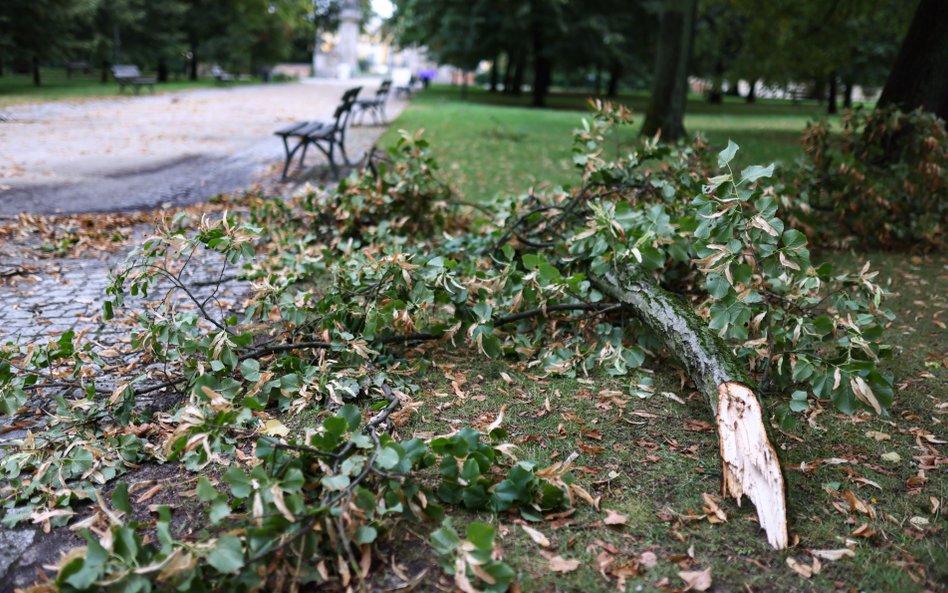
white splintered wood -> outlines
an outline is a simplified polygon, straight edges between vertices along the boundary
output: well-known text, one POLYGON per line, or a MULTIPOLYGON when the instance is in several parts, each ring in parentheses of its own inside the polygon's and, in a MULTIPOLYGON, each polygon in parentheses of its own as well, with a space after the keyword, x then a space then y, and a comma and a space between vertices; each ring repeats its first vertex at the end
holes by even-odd
POLYGON ((746 495, 756 507, 760 525, 765 530, 769 542, 775 549, 785 549, 788 544, 785 492, 784 482, 776 453, 767 436, 760 404, 752 390, 742 383, 726 382, 718 385, 718 399, 717 422, 723 466, 724 490, 740 503, 742 496, 746 495))

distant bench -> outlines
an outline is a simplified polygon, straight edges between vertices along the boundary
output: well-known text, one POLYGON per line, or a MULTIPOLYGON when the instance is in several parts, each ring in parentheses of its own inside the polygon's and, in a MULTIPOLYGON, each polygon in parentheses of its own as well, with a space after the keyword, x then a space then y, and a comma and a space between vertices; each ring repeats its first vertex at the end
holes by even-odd
POLYGON ((119 85, 120 94, 126 86, 131 86, 135 94, 139 94, 139 91, 142 86, 149 86, 152 93, 154 93, 155 77, 143 76, 136 65, 116 65, 112 67, 113 77, 119 85))

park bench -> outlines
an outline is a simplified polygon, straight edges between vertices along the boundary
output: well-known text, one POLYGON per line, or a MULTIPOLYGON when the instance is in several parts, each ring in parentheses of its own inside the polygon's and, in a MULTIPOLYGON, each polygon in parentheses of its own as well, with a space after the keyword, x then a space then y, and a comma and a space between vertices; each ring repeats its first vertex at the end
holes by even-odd
POLYGON ((133 65, 114 65, 112 68, 113 77, 119 85, 120 94, 124 87, 128 86, 132 87, 136 95, 139 94, 139 91, 142 86, 149 86, 152 93, 154 92, 154 87, 156 80, 154 77, 143 76, 137 66, 133 65))
POLYGON ((215 79, 218 84, 225 85, 229 83, 233 83, 235 79, 234 75, 231 74, 222 69, 220 66, 215 64, 212 68, 211 72, 215 79))
POLYGON ((71 79, 73 72, 81 72, 87 74, 91 73, 91 67, 89 63, 85 61, 74 61, 72 62, 67 62, 65 66, 67 77, 67 79, 71 79))
POLYGON ((313 145, 327 157, 334 177, 338 178, 339 174, 334 155, 336 147, 338 146, 345 164, 350 164, 345 148, 345 140, 346 128, 361 87, 356 87, 345 91, 330 121, 304 121, 295 123, 274 132, 274 134, 281 137, 284 145, 286 158, 281 179, 286 180, 288 168, 297 152, 302 149, 298 167, 303 167, 308 146, 313 145), (292 142, 296 143, 291 147, 292 142))
POLYGON ((384 80, 376 91, 374 97, 357 100, 354 105, 353 122, 354 125, 363 123, 364 115, 367 112, 371 113, 373 121, 380 125, 386 124, 385 105, 393 82, 389 79, 384 80))

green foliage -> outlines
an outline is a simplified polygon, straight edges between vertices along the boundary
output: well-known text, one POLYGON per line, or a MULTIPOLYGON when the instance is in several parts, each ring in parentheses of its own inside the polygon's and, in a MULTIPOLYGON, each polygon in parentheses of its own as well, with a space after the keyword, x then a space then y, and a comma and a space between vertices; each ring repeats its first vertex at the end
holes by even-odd
MULTIPOLYGON (((569 476, 569 460, 544 469, 514 457, 498 418, 482 433, 470 428, 425 440, 393 437, 439 349, 456 347, 471 356, 518 359, 537 374, 577 376, 600 372, 627 377, 658 349, 658 341, 597 289, 588 274, 622 266, 634 269, 643 280, 671 286, 694 301, 712 333, 736 351, 752 378, 780 393, 794 392, 781 406, 799 412, 812 397, 830 398, 842 412, 866 406, 882 414, 891 402, 891 379, 879 373, 882 293, 867 268, 852 276, 812 265, 804 236, 780 220, 775 190, 765 184, 774 167, 750 166, 737 175, 730 168, 738 148, 733 143, 716 157, 722 173, 707 179, 708 157, 702 145, 671 147, 651 141, 612 161, 602 148, 613 127, 629 120, 627 111, 600 104, 574 136, 573 157, 582 179, 576 189, 506 198, 473 225, 434 175, 436 168, 421 138, 405 136, 383 162, 353 175, 332 191, 284 200, 247 194, 221 216, 190 220, 183 214, 163 222, 115 274, 103 306, 106 318, 119 314, 130 296, 148 300, 136 315, 130 350, 140 375, 108 384, 110 367, 93 348, 69 334, 43 347, 5 349, 0 357, 0 398, 7 412, 28 411, 31 397, 53 396, 48 436, 30 435, 4 462, 6 521, 67 522, 80 500, 96 499, 108 532, 62 563, 56 585, 67 591, 173 587, 185 591, 278 588, 287 583, 357 582, 377 543, 401 520, 444 520, 442 504, 495 513, 516 513, 529 522, 589 494, 569 476), (208 513, 208 528, 193 539, 174 538, 166 511, 159 510, 158 542, 141 535, 146 526, 129 519, 129 490, 116 486, 109 509, 97 488, 140 461, 179 462, 186 471, 205 473, 195 488, 208 513), (186 281, 193 259, 217 259, 220 279, 233 270, 253 283, 253 294, 239 311, 220 305, 217 285, 202 290, 186 281), (177 395, 170 409, 150 409, 137 404, 141 395, 158 391, 177 395)), ((448 522, 435 532, 434 546, 458 585, 504 591, 514 575, 495 556, 492 527, 473 522, 463 541, 448 522)))
POLYGON ((807 161, 789 177, 789 189, 800 197, 800 211, 797 215, 819 240, 829 243, 839 239, 841 230, 845 239, 869 247, 916 251, 926 251, 944 246, 944 234, 948 226, 948 141, 944 122, 931 113, 919 110, 904 114, 893 107, 868 112, 860 110, 849 112, 842 117, 840 133, 832 133, 827 122, 821 121, 807 127, 803 143, 807 161))

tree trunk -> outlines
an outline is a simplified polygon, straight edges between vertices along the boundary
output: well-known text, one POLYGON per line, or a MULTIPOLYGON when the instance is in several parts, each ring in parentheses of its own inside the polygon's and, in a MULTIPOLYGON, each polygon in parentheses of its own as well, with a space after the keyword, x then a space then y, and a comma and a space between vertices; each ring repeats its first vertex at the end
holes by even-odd
POLYGON ((828 90, 827 114, 838 114, 838 103, 837 99, 838 95, 838 80, 835 72, 832 72, 829 77, 828 90))
POLYGON ((490 72, 489 91, 494 94, 497 90, 499 81, 499 63, 500 55, 499 53, 495 55, 492 63, 490 72))
POLYGON ((0 55, 0 77, 4 76, 4 60, 2 55, 0 55))
POLYGON ((946 34, 948 30, 948 3, 943 0, 922 0, 919 4, 878 103, 879 107, 894 105, 907 112, 920 107, 933 113, 948 121, 948 46, 946 34))
POLYGON ((784 480, 776 451, 769 440, 763 409, 733 353, 694 311, 688 304, 646 279, 639 277, 633 268, 622 272, 601 274, 590 273, 589 278, 600 291, 634 310, 637 316, 681 363, 689 377, 708 400, 716 423, 722 460, 723 489, 740 503, 744 494, 756 505, 759 524, 766 532, 769 543, 776 549, 786 549, 788 542, 784 480))
POLYGON ((745 98, 745 102, 749 104, 756 102, 756 80, 751 80, 748 92, 745 98))
POLYGON ((503 83, 503 94, 512 94, 512 87, 514 64, 514 59, 510 51, 506 51, 506 62, 503 83))
POLYGON ((34 86, 41 86, 41 76, 40 69, 39 60, 38 56, 34 54, 32 57, 32 74, 34 86))
POLYGON ((167 61, 165 58, 160 58, 158 62, 157 73, 157 78, 158 82, 165 83, 168 81, 168 77, 169 71, 167 61))
POLYGON ((612 65, 609 73, 610 75, 608 83, 607 93, 608 97, 613 98, 617 97, 619 85, 623 70, 621 62, 616 61, 612 65))
POLYGON ((542 28, 535 18, 532 25, 533 57, 533 70, 534 75, 532 87, 532 106, 537 107, 544 107, 547 93, 550 85, 552 66, 552 60, 548 52, 543 34, 542 28))
POLYGON ((511 94, 518 96, 521 95, 525 73, 526 52, 521 51, 518 55, 514 72, 511 94))
POLYGON ((597 64, 595 72, 594 84, 595 88, 595 96, 602 96, 602 86, 603 74, 601 65, 597 64))
POLYGON ((108 60, 103 60, 101 63, 101 68, 100 79, 101 83, 105 84, 108 83, 109 65, 108 60))
POLYGON ((714 75, 712 78, 712 85, 708 95, 708 102, 712 104, 723 104, 723 93, 722 89, 724 78, 724 67, 720 59, 715 62, 714 75))
POLYGON ((843 101, 843 105, 845 109, 851 109, 853 104, 853 85, 852 81, 848 80, 844 82, 843 101))
POLYGON ((740 81, 734 80, 736 81, 729 81, 727 90, 724 94, 728 96, 738 97, 740 96, 739 92, 738 83, 740 81))
POLYGON ((189 76, 189 80, 194 81, 198 80, 198 57, 196 48, 192 43, 190 52, 191 54, 190 69, 189 76))
POLYGON ((665 0, 660 28, 653 84, 649 105, 641 133, 651 137, 660 131, 665 141, 674 141, 685 134, 683 120, 687 95, 687 68, 691 49, 697 0, 665 0))

